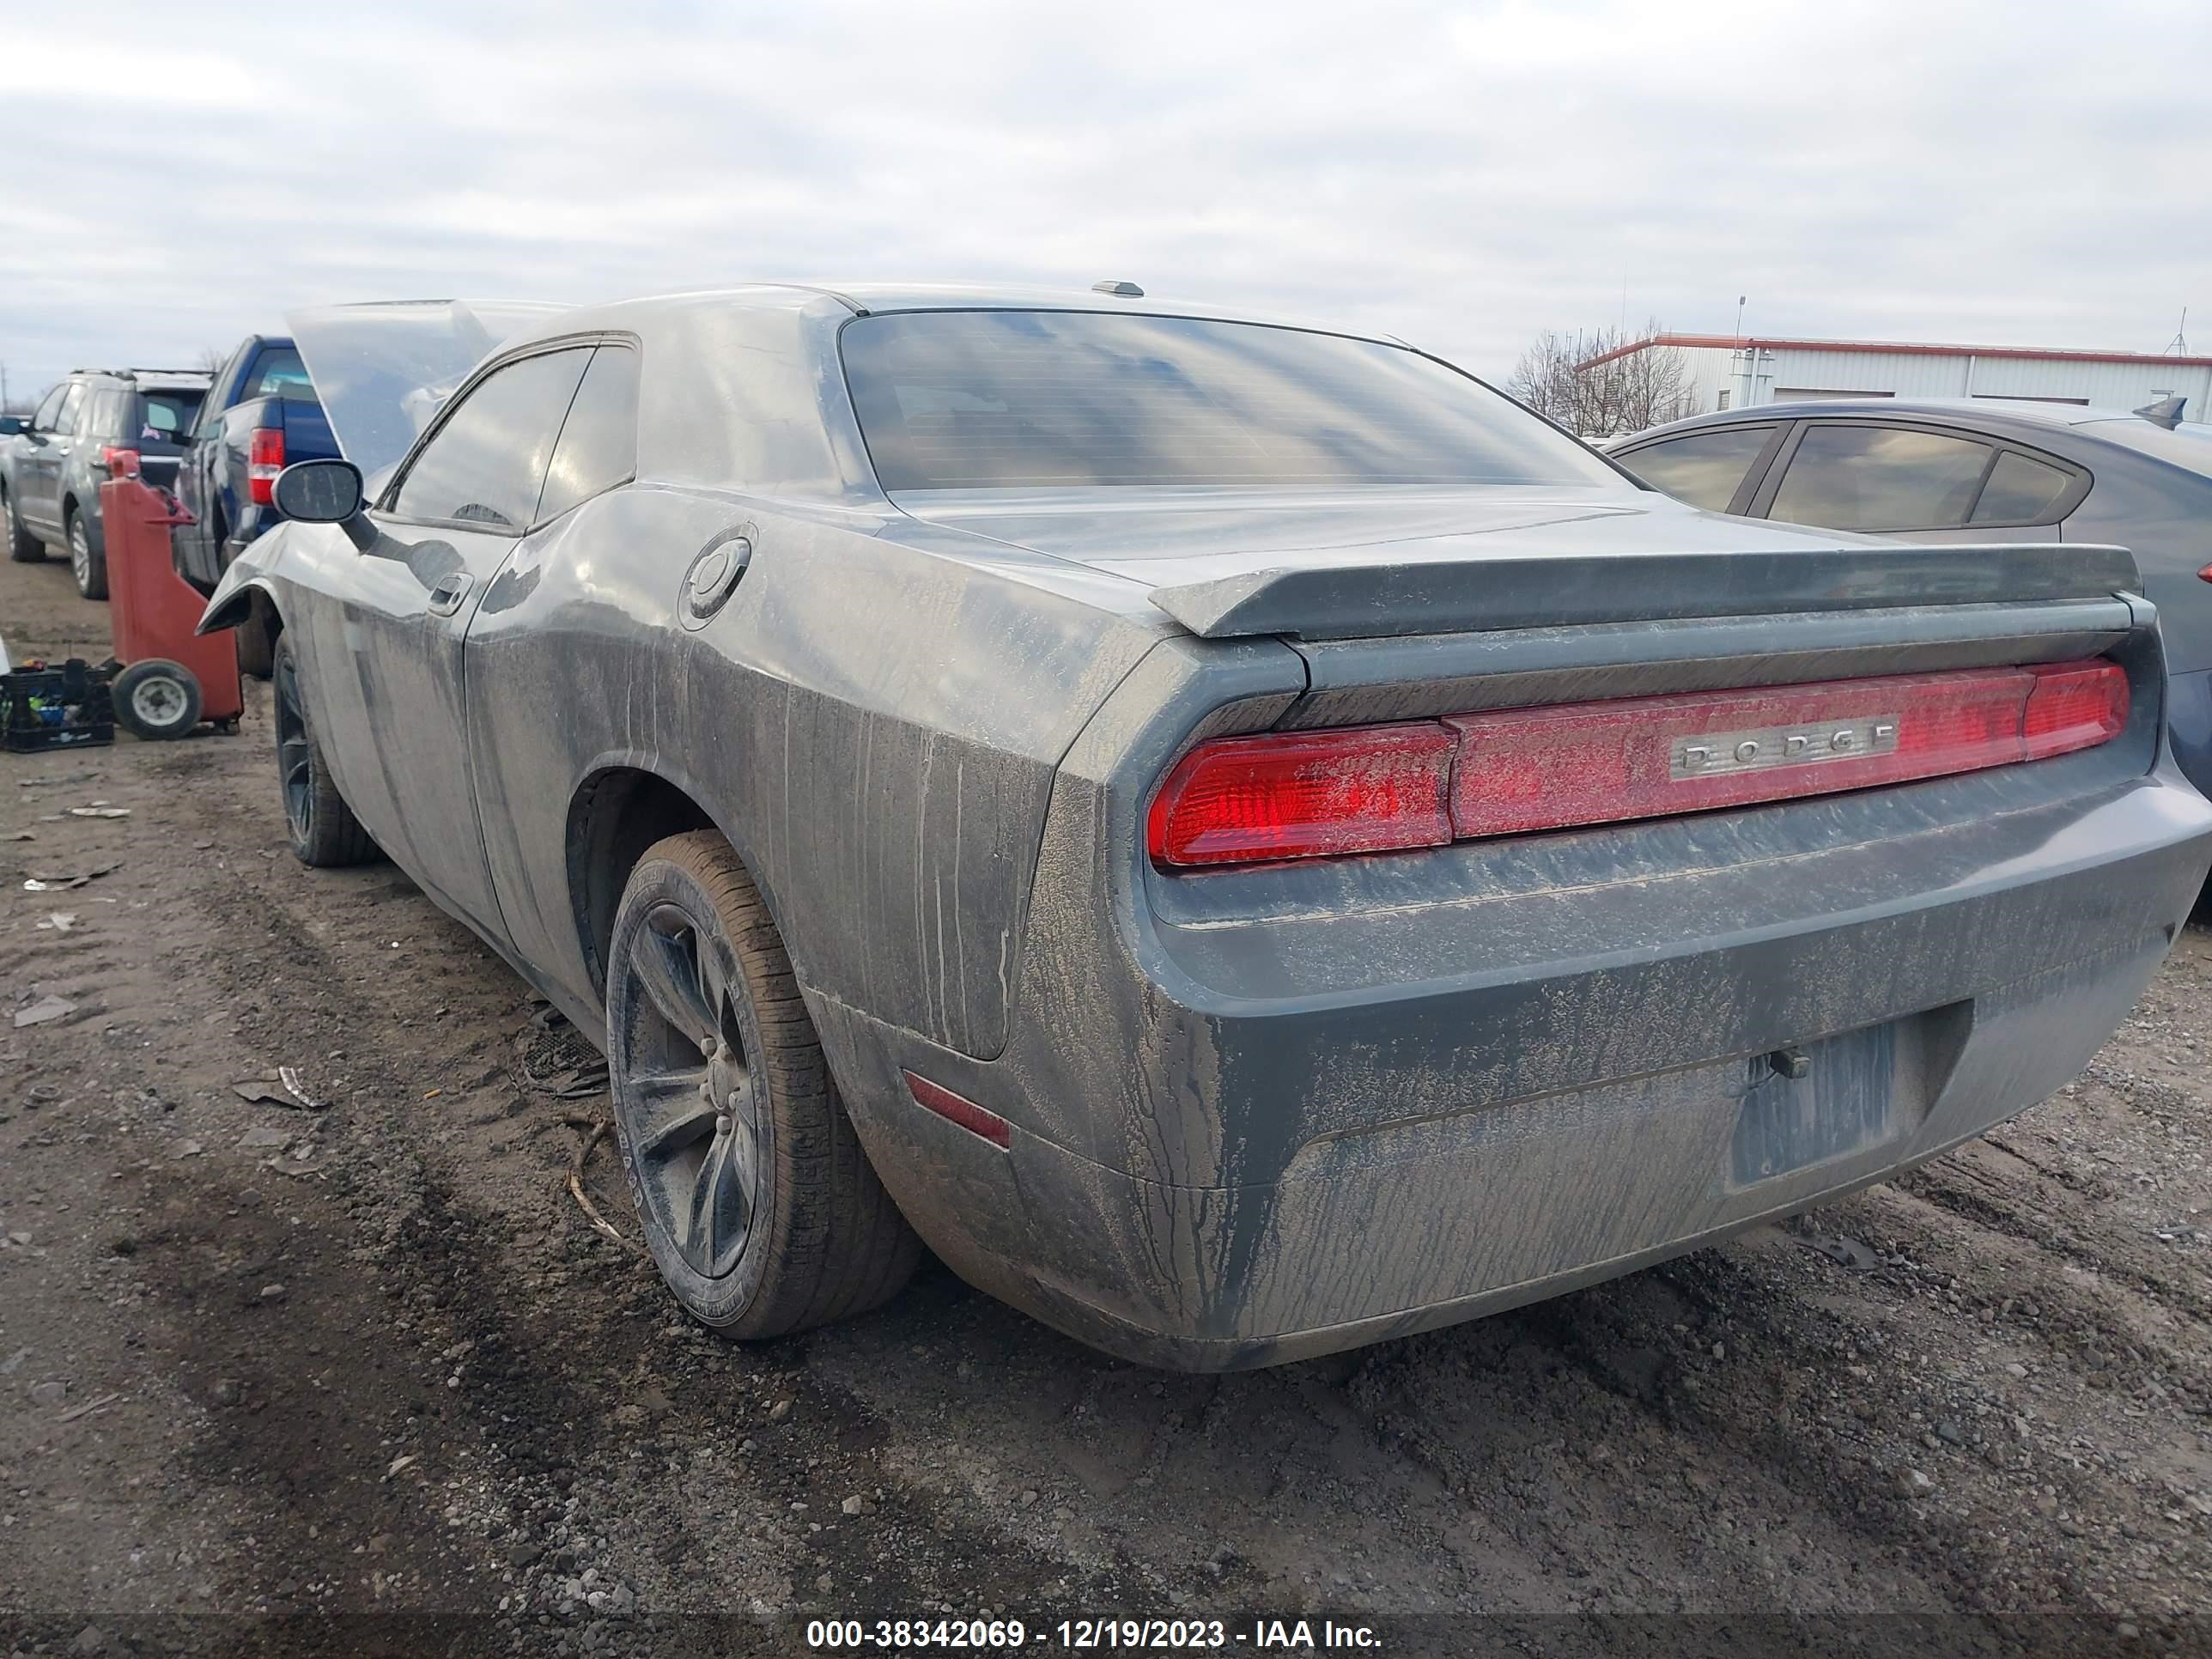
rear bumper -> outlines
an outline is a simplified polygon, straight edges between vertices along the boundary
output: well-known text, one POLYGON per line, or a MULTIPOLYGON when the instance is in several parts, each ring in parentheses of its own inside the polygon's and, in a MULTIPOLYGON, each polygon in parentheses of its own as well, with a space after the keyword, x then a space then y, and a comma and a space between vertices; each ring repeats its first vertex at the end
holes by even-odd
POLYGON ((1149 1364, 1214 1370, 1278 1363, 1494 1312, 1627 1271, 1897 1173, 2035 1103, 2079 1073, 2154 973, 2212 863, 2212 807, 2171 769, 2028 806, 2033 768, 1923 787, 1912 798, 1953 821, 1944 831, 1899 836, 1899 791, 1820 804, 1830 845, 1768 859, 1733 815, 1681 823, 1668 834, 1738 841, 1744 861, 1662 882, 1370 914, 1363 952, 1418 948, 1429 963, 1490 963, 1454 975, 1346 975, 1329 991, 1305 969, 1296 916, 1191 925, 1146 962, 1144 983, 1118 986, 1063 953, 1100 948, 1078 927, 1024 956, 1059 966, 1024 978, 1016 1038, 996 1062, 968 1061, 820 998, 817 1021, 874 1164, 924 1238, 967 1278, 1081 1340, 1149 1364), (1881 1054, 1877 1117, 1808 1162, 1773 1170, 1760 1141, 1815 1110, 1808 1091, 1843 1085, 1777 1079, 1763 1057, 1791 1043, 1822 1052, 1881 1054), (915 1106, 899 1073, 908 1066, 1007 1116, 1017 1127, 1005 1152, 915 1106), (1746 927, 1746 893, 1777 881, 1814 894, 1746 927), (1852 836, 1853 821, 1891 823, 1888 840, 1852 836), (1703 933, 1681 921, 1701 911, 1731 923, 1703 933), (1979 823, 1957 818, 1977 795, 1990 807, 1979 823))

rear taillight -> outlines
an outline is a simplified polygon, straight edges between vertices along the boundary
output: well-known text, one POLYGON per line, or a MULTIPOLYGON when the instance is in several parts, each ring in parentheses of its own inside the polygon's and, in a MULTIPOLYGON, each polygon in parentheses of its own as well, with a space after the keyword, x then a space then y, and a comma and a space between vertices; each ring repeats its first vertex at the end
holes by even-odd
POLYGON ((116 478, 137 477, 140 468, 140 454, 135 448, 116 446, 104 446, 101 450, 100 465, 116 478))
POLYGON ((2114 665, 2099 662, 2048 665, 2029 671, 2033 678, 2022 721, 2023 758, 2041 758, 2095 746, 2110 740, 2124 728, 2130 708, 2130 690, 2124 673, 2114 665))
POLYGON ((1200 744, 1177 763, 1153 802, 1147 830, 1152 855, 1164 864, 1192 866, 1443 845, 1453 838, 1447 797, 1455 737, 1440 723, 1421 722, 1340 730, 1223 738, 1200 744))
POLYGON ((1438 846, 1448 842, 1687 813, 1907 781, 2060 755, 2106 743, 2125 726, 2130 702, 2125 672, 2107 661, 2081 662, 1607 701, 1472 714, 1370 727, 1225 738, 1198 744, 1175 766, 1152 805, 1147 842, 1157 863, 1182 867, 1438 846))
POLYGON ((285 439, 282 428, 258 428, 252 434, 248 456, 247 478, 250 500, 257 505, 273 504, 273 484, 285 464, 285 439))

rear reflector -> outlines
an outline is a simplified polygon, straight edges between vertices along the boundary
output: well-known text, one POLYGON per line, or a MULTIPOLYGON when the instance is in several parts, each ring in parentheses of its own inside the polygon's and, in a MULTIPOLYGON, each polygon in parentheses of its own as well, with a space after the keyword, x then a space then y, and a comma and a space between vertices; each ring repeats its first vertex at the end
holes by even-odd
POLYGON ((1007 1121, 985 1109, 908 1070, 903 1073, 910 1092, 917 1103, 961 1127, 1002 1148, 1010 1146, 1011 1129, 1007 1121))
POLYGON ((273 484, 285 463, 285 440, 282 428, 258 428, 251 434, 247 472, 250 501, 261 505, 273 505, 273 484))
POLYGON ((1674 815, 1909 781, 2059 755, 2105 744, 2125 727, 2130 702, 2125 672, 2113 663, 2094 660, 2031 667, 1966 671, 1556 705, 1371 727, 1222 738, 1198 744, 1173 769, 1151 808, 1147 842, 1157 863, 1181 867, 1436 846, 1446 842, 1674 815))

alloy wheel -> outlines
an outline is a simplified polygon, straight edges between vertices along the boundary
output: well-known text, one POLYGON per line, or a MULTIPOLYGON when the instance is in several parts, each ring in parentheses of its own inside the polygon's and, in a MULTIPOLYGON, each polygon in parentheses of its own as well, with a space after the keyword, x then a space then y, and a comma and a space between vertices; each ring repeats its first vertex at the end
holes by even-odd
POLYGON ((91 578, 91 554, 88 535, 83 517, 71 518, 69 533, 70 554, 72 572, 81 592, 89 588, 91 578))
POLYGON ((757 1079, 748 1061, 732 988, 729 953, 714 929, 682 904, 664 902, 653 908, 617 970, 632 979, 637 1014, 615 1038, 613 1094, 639 1198, 651 1222, 692 1272, 709 1279, 726 1277, 742 1258, 761 1200, 761 1129, 757 1079))
POLYGON ((305 845, 313 830, 314 750, 307 729, 295 665, 289 651, 278 657, 274 677, 274 707, 278 764, 285 812, 295 842, 305 845))

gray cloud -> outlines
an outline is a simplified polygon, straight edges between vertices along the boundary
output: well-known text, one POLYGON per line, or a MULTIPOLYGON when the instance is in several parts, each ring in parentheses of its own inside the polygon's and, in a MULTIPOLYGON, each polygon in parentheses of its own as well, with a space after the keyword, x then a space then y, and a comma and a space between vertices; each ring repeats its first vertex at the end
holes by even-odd
POLYGON ((2192 4, 1923 3, 1473 5, 1050 6, 977 2, 933 5, 384 6, 326 21, 317 8, 109 4, 94 29, 61 8, 15 7, 0 17, 0 107, 18 143, 0 189, 0 351, 18 388, 80 363, 185 362, 305 302, 453 293, 587 300, 766 276, 986 279, 1077 283, 1127 275, 1162 293, 1389 331, 1499 375, 1533 331, 1656 315, 1682 330, 1727 330, 1740 292, 1761 331, 2159 349, 2192 302, 2212 342, 2212 220, 2201 207, 2212 146, 2201 111, 2212 54, 2212 9, 2192 4))

